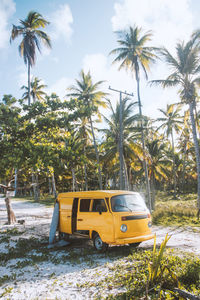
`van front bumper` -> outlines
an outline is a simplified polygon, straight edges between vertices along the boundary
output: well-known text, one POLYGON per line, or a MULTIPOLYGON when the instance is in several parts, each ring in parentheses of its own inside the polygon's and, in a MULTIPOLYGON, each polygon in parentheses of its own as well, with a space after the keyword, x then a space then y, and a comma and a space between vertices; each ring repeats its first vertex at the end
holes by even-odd
POLYGON ((150 235, 138 236, 139 237, 124 238, 116 239, 114 243, 112 243, 110 244, 117 245, 131 244, 141 242, 151 239, 155 238, 154 237, 154 234, 148 234, 150 235))

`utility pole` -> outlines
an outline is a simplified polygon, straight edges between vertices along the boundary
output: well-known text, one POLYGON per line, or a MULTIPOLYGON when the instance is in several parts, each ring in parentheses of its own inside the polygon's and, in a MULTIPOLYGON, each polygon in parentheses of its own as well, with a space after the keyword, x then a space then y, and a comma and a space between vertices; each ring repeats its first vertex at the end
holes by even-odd
POLYGON ((123 118, 122 111, 122 94, 125 95, 132 97, 133 97, 133 93, 131 94, 130 94, 126 92, 127 91, 123 92, 120 90, 112 89, 109 85, 109 89, 115 92, 119 93, 120 106, 119 117, 120 128, 119 133, 119 152, 120 170, 119 174, 120 180, 120 190, 123 190, 124 188, 123 171, 124 170, 123 163, 123 129, 123 123, 122 116, 123 118))

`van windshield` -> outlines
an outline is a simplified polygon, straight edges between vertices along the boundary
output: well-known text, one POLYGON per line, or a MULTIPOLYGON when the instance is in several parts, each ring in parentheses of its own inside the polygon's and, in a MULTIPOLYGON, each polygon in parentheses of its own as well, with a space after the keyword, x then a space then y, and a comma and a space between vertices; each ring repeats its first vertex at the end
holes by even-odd
POLYGON ((113 196, 111 199, 111 207, 113 212, 118 212, 135 211, 147 211, 147 208, 145 203, 143 199, 140 195, 141 194, 124 194, 126 195, 121 195, 113 196))

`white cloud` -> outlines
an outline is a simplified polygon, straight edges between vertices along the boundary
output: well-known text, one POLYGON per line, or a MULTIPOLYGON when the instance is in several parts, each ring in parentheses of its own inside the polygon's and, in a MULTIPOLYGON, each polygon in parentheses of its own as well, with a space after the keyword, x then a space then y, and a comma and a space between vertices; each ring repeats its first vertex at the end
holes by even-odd
MULTIPOLYGON (((100 53, 96 54, 86 55, 83 60, 83 68, 86 73, 90 70, 94 82, 102 80, 106 80, 102 87, 107 93, 110 93, 109 97, 114 105, 119 99, 119 94, 111 91, 107 88, 110 86, 114 89, 123 91, 127 91, 127 93, 134 94, 133 101, 137 102, 136 85, 135 77, 128 73, 123 70, 118 71, 116 65, 110 65, 108 57, 100 53)), ((157 118, 160 114, 158 108, 165 109, 167 104, 178 102, 178 98, 174 89, 170 90, 164 90, 160 88, 156 87, 151 87, 147 85, 147 82, 142 80, 141 83, 141 98, 143 109, 144 114, 152 118, 157 118)), ((163 73, 162 66, 156 68, 156 73, 163 73)), ((104 110, 103 109, 103 114, 107 115, 110 113, 104 110)), ((138 113, 138 108, 136 108, 135 113, 138 113)))
POLYGON ((71 85, 72 85, 74 80, 70 78, 64 77, 63 77, 59 79, 52 85, 50 86, 46 89, 47 94, 56 93, 61 99, 64 98, 67 93, 67 88, 71 85))
POLYGON ((131 25, 131 26, 135 25, 141 27, 145 30, 152 30, 154 35, 153 41, 154 45, 161 46, 159 45, 166 46, 169 50, 173 49, 177 40, 188 39, 194 29, 193 24, 193 18, 191 10, 189 4, 190 4, 189 0, 144 0, 140 1, 136 0, 123 0, 125 1, 116 2, 114 6, 115 14, 112 18, 112 26, 114 31, 123 29, 131 25))
POLYGON ((72 27, 71 27, 73 23, 73 17, 70 8, 68 4, 62 4, 64 5, 60 5, 58 9, 54 12, 52 18, 51 16, 52 21, 51 23, 53 27, 54 28, 52 34, 51 32, 51 37, 54 39, 56 39, 60 37, 63 37, 66 42, 70 42, 69 41, 73 32, 72 27))
POLYGON ((9 39, 10 35, 10 31, 8 29, 8 20, 14 13, 16 9, 15 10, 15 5, 14 1, 10 0, 0 0, 0 48, 4 48, 7 46, 9 39))
MULTIPOLYGON (((140 1, 134 0, 118 0, 114 5, 115 14, 111 19, 113 31, 126 29, 129 26, 136 26, 141 27, 144 31, 153 30, 153 36, 152 41, 147 45, 158 46, 164 46, 171 52, 175 54, 175 49, 177 41, 183 40, 187 41, 194 30, 195 30, 193 16, 189 0, 144 0, 140 1)), ((147 85, 145 79, 141 78, 141 98, 144 113, 149 116, 155 118, 160 114, 158 108, 165 109, 167 104, 174 103, 179 101, 176 89, 168 89, 164 90, 158 87, 151 87, 147 85)), ((156 79, 165 79, 169 73, 169 71, 164 63, 158 61, 156 65, 151 67, 151 72, 149 75, 149 80, 156 79)), ((123 89, 123 79, 120 85, 120 89, 123 89)), ((136 86, 134 86, 134 92, 136 96, 136 86)))
POLYGON ((17 75, 18 85, 20 89, 22 86, 27 86, 28 85, 27 80, 28 82, 28 77, 27 72, 21 72, 21 73, 17 75))

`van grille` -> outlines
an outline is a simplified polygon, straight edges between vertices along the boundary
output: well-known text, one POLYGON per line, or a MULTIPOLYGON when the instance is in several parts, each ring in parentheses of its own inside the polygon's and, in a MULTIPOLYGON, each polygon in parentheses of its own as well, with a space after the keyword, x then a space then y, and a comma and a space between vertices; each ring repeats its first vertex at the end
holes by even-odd
POLYGON ((122 221, 129 220, 144 219, 148 218, 148 215, 144 214, 146 215, 142 215, 128 216, 124 216, 120 219, 122 219, 122 221))

